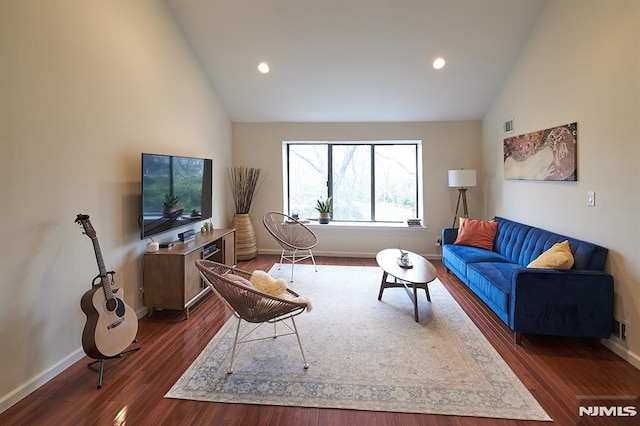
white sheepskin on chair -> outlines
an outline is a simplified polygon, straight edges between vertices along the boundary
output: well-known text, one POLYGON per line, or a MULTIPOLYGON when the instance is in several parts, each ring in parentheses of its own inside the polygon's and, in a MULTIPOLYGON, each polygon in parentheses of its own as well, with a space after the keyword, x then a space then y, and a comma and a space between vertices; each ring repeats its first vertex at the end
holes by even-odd
POLYGON ((251 284, 260 292, 279 298, 290 300, 297 303, 307 303, 307 311, 311 311, 312 307, 310 300, 308 298, 300 296, 296 297, 292 297, 289 293, 286 292, 287 288, 286 281, 281 278, 277 280, 264 271, 260 270, 257 270, 252 273, 250 280, 251 284))

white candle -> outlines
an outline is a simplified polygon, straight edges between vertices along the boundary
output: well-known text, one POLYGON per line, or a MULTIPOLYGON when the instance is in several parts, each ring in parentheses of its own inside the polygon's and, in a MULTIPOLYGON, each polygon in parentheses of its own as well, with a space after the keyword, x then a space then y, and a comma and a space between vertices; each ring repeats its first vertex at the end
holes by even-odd
POLYGON ((149 242, 147 245, 147 252, 152 253, 157 252, 159 249, 159 243, 157 242, 149 242))

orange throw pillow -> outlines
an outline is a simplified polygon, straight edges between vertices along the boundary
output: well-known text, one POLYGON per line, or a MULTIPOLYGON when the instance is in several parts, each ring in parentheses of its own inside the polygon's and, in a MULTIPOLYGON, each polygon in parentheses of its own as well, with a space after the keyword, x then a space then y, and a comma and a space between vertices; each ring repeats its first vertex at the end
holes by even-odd
POLYGON ((458 232, 458 236, 454 244, 470 246, 481 248, 488 250, 493 250, 494 242, 497 233, 498 223, 494 221, 486 221, 470 219, 466 219, 463 223, 458 232))

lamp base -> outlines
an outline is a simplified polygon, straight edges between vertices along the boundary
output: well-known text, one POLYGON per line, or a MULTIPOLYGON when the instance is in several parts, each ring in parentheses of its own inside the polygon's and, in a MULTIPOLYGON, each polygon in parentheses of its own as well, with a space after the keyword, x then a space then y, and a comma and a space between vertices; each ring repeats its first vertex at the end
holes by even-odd
POLYGON ((468 208, 467 204, 466 195, 467 188, 458 188, 459 193, 457 203, 455 214, 453 220, 452 227, 456 227, 456 220, 460 217, 468 218, 468 208), (459 214, 461 200, 463 205, 463 214, 461 217, 459 214))

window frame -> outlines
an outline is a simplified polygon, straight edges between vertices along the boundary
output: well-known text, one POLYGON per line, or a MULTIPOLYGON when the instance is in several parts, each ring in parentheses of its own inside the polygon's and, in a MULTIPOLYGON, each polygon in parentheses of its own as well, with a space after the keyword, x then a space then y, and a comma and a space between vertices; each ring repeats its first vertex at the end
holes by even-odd
POLYGON ((287 214, 291 214, 290 187, 290 147, 296 145, 327 145, 327 168, 326 185, 327 191, 324 197, 333 196, 333 146, 346 146, 361 145, 370 146, 370 162, 371 166, 370 187, 370 212, 368 220, 348 220, 334 219, 332 214, 332 222, 347 224, 404 224, 407 218, 400 220, 376 220, 375 212, 376 208, 375 166, 376 146, 403 146, 410 145, 415 146, 415 186, 416 218, 423 218, 423 208, 422 190, 423 182, 423 171, 422 140, 369 140, 347 141, 282 141, 283 169, 283 207, 287 214))

